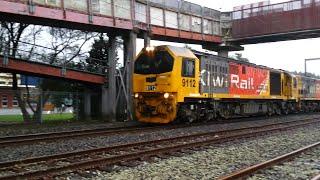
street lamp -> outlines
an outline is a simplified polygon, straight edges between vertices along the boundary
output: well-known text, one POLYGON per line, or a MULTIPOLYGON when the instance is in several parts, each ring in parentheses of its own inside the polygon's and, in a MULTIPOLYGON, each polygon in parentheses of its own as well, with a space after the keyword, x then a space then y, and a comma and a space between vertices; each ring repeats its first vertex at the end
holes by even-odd
POLYGON ((307 62, 310 61, 315 61, 320 60, 320 58, 311 58, 309 59, 305 59, 305 76, 307 76, 307 62))

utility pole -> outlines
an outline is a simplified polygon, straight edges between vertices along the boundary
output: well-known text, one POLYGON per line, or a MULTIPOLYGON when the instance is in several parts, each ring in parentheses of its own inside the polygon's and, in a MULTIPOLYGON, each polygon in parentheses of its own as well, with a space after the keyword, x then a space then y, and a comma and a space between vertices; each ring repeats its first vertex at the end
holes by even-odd
POLYGON ((311 58, 309 59, 305 59, 305 76, 307 76, 307 62, 312 61, 316 61, 320 60, 320 58, 311 58))

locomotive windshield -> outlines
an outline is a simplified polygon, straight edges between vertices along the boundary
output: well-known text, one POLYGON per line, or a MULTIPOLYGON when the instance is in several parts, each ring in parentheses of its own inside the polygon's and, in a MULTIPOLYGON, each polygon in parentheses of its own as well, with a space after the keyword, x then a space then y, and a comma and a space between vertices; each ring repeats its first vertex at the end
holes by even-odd
POLYGON ((138 58, 135 62, 134 72, 137 74, 159 74, 169 72, 171 72, 173 68, 174 59, 173 58, 167 51, 158 51, 150 52, 144 51, 138 58))

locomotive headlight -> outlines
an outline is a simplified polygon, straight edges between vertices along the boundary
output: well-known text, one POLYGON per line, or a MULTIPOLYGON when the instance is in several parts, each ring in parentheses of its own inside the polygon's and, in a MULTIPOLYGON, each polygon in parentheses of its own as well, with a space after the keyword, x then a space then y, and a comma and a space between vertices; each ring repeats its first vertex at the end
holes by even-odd
POLYGON ((137 93, 135 93, 134 97, 137 98, 139 97, 139 94, 137 93))
POLYGON ((170 95, 169 93, 165 93, 164 96, 165 99, 168 99, 170 95))
POLYGON ((155 49, 155 47, 149 46, 150 47, 146 47, 146 51, 151 52, 149 51, 154 51, 155 49))

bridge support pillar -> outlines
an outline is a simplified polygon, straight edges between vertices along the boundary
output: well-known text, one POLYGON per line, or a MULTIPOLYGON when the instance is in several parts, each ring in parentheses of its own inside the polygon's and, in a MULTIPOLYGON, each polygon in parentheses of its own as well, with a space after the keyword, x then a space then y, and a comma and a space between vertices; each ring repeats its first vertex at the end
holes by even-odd
POLYGON ((85 91, 84 98, 84 116, 85 120, 91 120, 92 115, 91 108, 91 92, 87 91, 85 91))
POLYGON ((221 50, 219 51, 218 52, 218 56, 227 57, 228 57, 229 51, 225 50, 221 50))
POLYGON ((105 119, 112 121, 115 121, 116 109, 115 104, 116 106, 116 67, 117 61, 116 54, 116 36, 109 36, 109 39, 110 47, 108 50, 108 61, 109 59, 108 65, 107 76, 108 84, 107 86, 103 86, 101 91, 102 95, 101 100, 101 108, 102 118, 105 119))
POLYGON ((136 56, 136 45, 137 33, 133 31, 131 31, 128 36, 124 37, 124 61, 126 72, 126 84, 128 100, 127 105, 127 110, 128 120, 132 120, 133 119, 132 115, 133 111, 133 83, 132 81, 134 69, 134 60, 136 56))
POLYGON ((218 52, 218 55, 224 57, 228 57, 228 53, 232 51, 241 51, 245 49, 241 46, 241 45, 225 41, 224 43, 220 44, 206 44, 202 45, 203 49, 207 49, 209 50, 218 52))
POLYGON ((148 32, 146 32, 143 34, 144 38, 144 46, 145 48, 151 45, 150 44, 151 39, 148 32))

